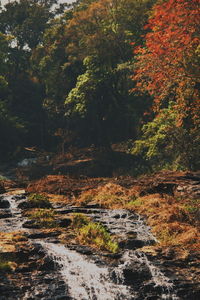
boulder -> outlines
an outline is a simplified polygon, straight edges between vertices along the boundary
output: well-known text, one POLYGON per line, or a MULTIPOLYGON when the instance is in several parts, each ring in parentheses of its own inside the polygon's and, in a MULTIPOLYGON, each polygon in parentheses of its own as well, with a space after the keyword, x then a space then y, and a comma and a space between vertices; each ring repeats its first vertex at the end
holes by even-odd
POLYGON ((2 197, 0 197, 0 208, 9 208, 10 206, 10 204, 8 200, 6 200, 2 197))

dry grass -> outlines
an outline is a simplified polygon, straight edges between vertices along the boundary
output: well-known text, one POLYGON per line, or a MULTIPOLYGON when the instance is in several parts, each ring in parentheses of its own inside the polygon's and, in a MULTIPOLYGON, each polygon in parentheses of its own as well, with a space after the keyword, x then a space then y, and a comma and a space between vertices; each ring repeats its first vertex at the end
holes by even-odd
POLYGON ((138 197, 140 193, 140 189, 136 187, 129 189, 124 188, 119 185, 111 183, 108 183, 103 186, 97 188, 83 193, 78 197, 77 201, 81 206, 93 202, 98 203, 103 207, 112 209, 117 208, 123 208, 138 212, 146 217, 148 223, 151 227, 153 232, 159 241, 158 247, 173 247, 176 254, 180 257, 186 257, 190 253, 194 251, 199 251, 200 247, 200 240, 199 227, 196 221, 195 216, 199 204, 199 200, 177 199, 171 196, 167 195, 154 194, 138 197))
POLYGON ((0 249, 1 253, 5 252, 6 253, 14 253, 16 250, 16 248, 18 245, 19 244, 27 243, 27 238, 22 234, 24 233, 18 232, 12 232, 8 233, 0 232, 0 249))
POLYGON ((200 245, 200 240, 199 227, 195 223, 194 216, 186 207, 183 200, 181 201, 169 196, 162 197, 158 194, 153 194, 155 195, 150 195, 139 198, 131 203, 130 203, 128 208, 146 216, 149 224, 152 228, 153 233, 155 234, 159 241, 161 246, 173 246, 180 247, 179 252, 182 250, 186 252, 190 252, 198 250, 200 245))
POLYGON ((77 198, 77 202, 81 205, 83 205, 87 204, 91 202, 95 202, 106 208, 120 208, 125 206, 131 199, 128 195, 128 190, 124 188, 119 185, 112 183, 108 183, 103 186, 101 186, 96 189, 90 190, 86 192, 81 194, 80 197, 77 198))

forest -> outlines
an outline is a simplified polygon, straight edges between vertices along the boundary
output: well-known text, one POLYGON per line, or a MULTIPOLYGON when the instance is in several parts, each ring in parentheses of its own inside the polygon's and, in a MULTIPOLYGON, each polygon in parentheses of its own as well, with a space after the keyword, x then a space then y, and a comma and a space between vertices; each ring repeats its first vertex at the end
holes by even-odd
POLYGON ((108 149, 114 144, 123 145, 124 151, 132 155, 143 170, 158 170, 162 169, 183 170, 197 170, 200 165, 199 153, 200 149, 200 112, 199 97, 200 81, 199 64, 200 60, 199 31, 200 12, 199 1, 173 0, 164 1, 148 0, 79 0, 69 4, 58 4, 56 0, 21 0, 11 2, 1 7, 0 14, 0 159, 17 159, 24 147, 35 147, 51 152, 65 151, 71 146, 80 148, 93 146, 108 149))
POLYGON ((49 0, 31 0, 5 1, 0 2, 0 300, 190 300, 200 300, 200 62, 200 0, 79 0, 73 1, 49 0))

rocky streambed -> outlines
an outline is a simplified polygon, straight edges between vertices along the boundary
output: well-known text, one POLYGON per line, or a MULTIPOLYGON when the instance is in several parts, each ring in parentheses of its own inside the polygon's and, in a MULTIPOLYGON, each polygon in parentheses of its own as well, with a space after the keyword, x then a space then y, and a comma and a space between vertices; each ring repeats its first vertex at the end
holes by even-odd
MULTIPOLYGON (((16 299, 25 300, 31 299, 56 300, 72 299, 77 300, 119 300, 124 299, 129 300, 134 299, 138 300, 149 299, 200 299, 199 287, 193 281, 180 275, 178 268, 183 269, 187 266, 180 265, 180 261, 170 261, 169 257, 163 258, 158 252, 155 256, 142 249, 147 248, 157 242, 143 218, 139 215, 124 209, 103 209, 94 204, 83 207, 72 206, 58 203, 52 205, 61 226, 53 229, 45 230, 36 227, 34 222, 30 222, 24 213, 27 201, 27 196, 23 191, 16 194, 2 194, 0 200, 0 219, 1 245, 0 254, 2 260, 12 260, 11 268, 0 273, 0 299, 12 300, 16 299), (62 242, 61 236, 69 224, 69 216, 74 213, 84 214, 92 219, 94 223, 102 224, 110 234, 117 237, 120 250, 116 253, 103 252, 70 240, 62 242)), ((187 261, 188 265, 195 262, 187 261)))

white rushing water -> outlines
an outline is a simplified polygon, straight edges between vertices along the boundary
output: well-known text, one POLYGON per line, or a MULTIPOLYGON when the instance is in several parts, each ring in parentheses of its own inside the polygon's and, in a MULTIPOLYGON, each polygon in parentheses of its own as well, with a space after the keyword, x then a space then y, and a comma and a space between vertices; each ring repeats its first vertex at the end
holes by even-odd
MULTIPOLYGON (((157 242, 156 238, 153 235, 150 230, 150 227, 146 225, 140 215, 131 213, 127 210, 123 209, 115 209, 113 210, 102 210, 102 212, 99 216, 98 221, 102 223, 109 229, 112 234, 119 235, 122 237, 127 237, 127 233, 135 232, 137 235, 137 239, 141 241, 146 242, 146 244, 153 243, 157 242)), ((91 214, 92 218, 96 215, 91 214)))
MULTIPOLYGON (((109 272, 108 267, 104 266, 99 266, 93 262, 88 260, 86 257, 72 250, 67 249, 64 245, 60 245, 51 243, 43 242, 39 242, 42 246, 53 259, 60 267, 60 271, 63 277, 63 279, 69 287, 69 292, 72 299, 89 300, 109 300, 113 299, 118 300, 124 299, 129 300, 134 299, 134 296, 131 291, 130 288, 122 284, 116 284, 111 280, 109 272)), ((117 281, 120 281, 119 277, 117 281)))
POLYGON ((179 300, 180 299, 176 294, 174 285, 170 279, 166 276, 164 274, 159 268, 149 261, 145 253, 141 251, 135 250, 137 251, 126 251, 123 256, 126 262, 128 263, 133 260, 138 261, 139 261, 141 265, 144 264, 147 266, 151 274, 155 287, 160 287, 162 290, 161 299, 179 300))
POLYGON ((8 201, 10 205, 6 210, 6 212, 10 213, 12 215, 9 217, 5 217, 7 218, 0 219, 0 231, 3 232, 9 232, 23 230, 22 225, 26 219, 22 217, 21 209, 18 206, 20 203, 24 201, 24 199, 20 199, 16 200, 14 195, 5 195, 4 198, 4 200, 8 201))
MULTIPOLYGON (((144 279, 144 284, 149 284, 153 283, 153 286, 160 288, 161 292, 159 292, 158 299, 175 300, 179 299, 176 295, 173 284, 167 276, 158 267, 153 264, 143 252, 138 249, 134 250, 127 248, 124 252, 121 259, 115 267, 108 264, 104 264, 101 259, 93 255, 89 256, 78 253, 74 250, 69 249, 63 245, 39 239, 36 243, 42 246, 47 255, 58 265, 58 271, 67 287, 71 299, 78 300, 129 300, 138 299, 138 286, 134 286, 134 279, 129 278, 129 285, 126 285, 126 281, 124 277, 124 270, 131 270, 131 268, 142 268, 145 266, 147 271, 150 275, 150 279, 144 279)), ((103 223, 111 233, 119 235, 123 238, 126 238, 130 232, 136 232, 137 239, 147 243, 155 239, 149 229, 138 214, 133 214, 126 210, 99 210, 99 213, 91 211, 90 216, 96 217, 98 221, 103 223)), ((0 230, 4 232, 9 232, 23 229, 22 225, 25 220, 22 215, 21 210, 18 206, 24 199, 10 195, 4 195, 3 199, 9 201, 10 205, 6 210, 10 212, 12 216, 4 219, 0 219, 0 230)), ((26 293, 24 300, 34 295, 37 290, 37 286, 31 291, 26 293)), ((137 275, 137 270, 133 270, 137 275)), ((143 280, 140 284, 143 285, 143 280)))

